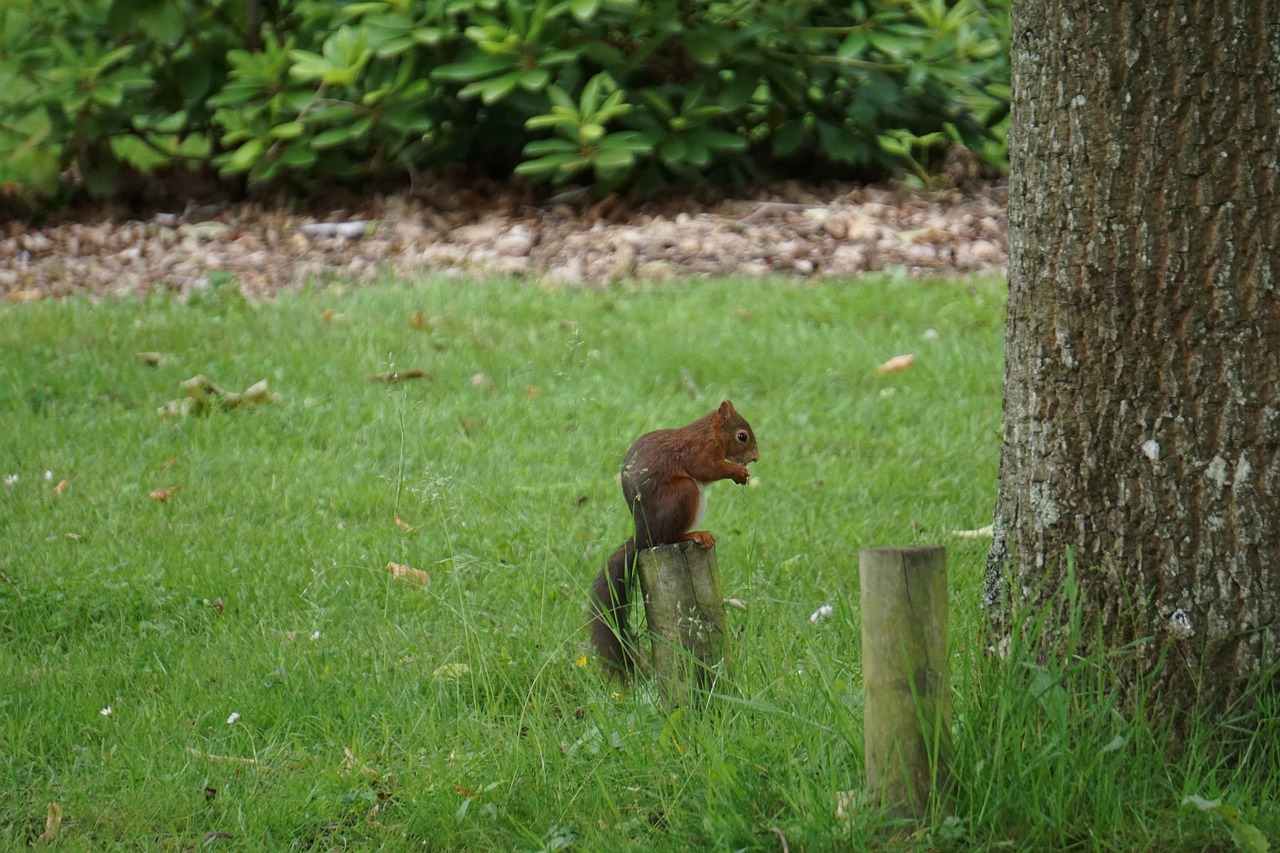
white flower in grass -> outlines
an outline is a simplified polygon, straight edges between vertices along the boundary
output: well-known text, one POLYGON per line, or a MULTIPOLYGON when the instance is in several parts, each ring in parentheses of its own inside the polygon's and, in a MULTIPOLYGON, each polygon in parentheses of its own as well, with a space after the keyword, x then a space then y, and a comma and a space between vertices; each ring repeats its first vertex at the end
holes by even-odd
POLYGON ((828 619, 833 613, 833 607, 828 604, 824 604, 811 614, 810 619, 811 623, 816 625, 828 619))
POLYGON ((310 635, 310 640, 314 641, 318 640, 321 636, 321 631, 317 630, 310 635))
POLYGON ((240 712, 232 712, 227 719, 227 725, 234 725, 238 721, 241 716, 240 712))
POLYGON ((12 488, 19 480, 19 474, 6 474, 4 477, 4 486, 12 488))
POLYGON ((46 470, 44 475, 44 479, 48 482, 52 482, 53 478, 53 472, 50 470, 46 470))
POLYGON ((100 710, 100 715, 104 717, 110 717, 113 715, 113 711, 112 707, 108 705, 100 710))

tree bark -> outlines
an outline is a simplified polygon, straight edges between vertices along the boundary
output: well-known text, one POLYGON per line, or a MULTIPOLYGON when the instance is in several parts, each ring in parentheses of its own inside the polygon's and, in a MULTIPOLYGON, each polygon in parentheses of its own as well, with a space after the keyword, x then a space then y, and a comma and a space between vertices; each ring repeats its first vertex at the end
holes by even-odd
POLYGON ((1126 3, 1013 0, 1012 23, 1013 108, 1011 134, 1010 249, 1003 444, 995 523, 986 584, 988 610, 1003 628, 1020 606, 1049 604, 1065 590, 1066 553, 1072 549, 1086 617, 1099 622, 1106 649, 1141 640, 1130 663, 1169 711, 1232 701, 1245 681, 1276 661, 1280 650, 1280 269, 1280 3, 1264 0, 1126 3))

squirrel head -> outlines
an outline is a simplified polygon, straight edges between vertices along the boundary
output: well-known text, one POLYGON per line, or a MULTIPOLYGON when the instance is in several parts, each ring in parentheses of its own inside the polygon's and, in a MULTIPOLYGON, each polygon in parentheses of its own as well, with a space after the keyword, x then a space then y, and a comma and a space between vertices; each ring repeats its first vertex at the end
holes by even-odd
POLYGON ((759 457, 755 436, 749 423, 734 408, 730 401, 724 400, 713 416, 717 422, 724 449, 725 459, 742 464, 757 462, 759 457))

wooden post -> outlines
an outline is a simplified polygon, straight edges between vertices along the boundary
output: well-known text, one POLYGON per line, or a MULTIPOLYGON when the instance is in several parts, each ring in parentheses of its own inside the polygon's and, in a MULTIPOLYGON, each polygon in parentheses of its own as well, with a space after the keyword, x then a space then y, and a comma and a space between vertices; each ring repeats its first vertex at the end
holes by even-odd
POLYGON ((705 550, 690 540, 643 550, 638 553, 637 565, 652 648, 653 669, 669 698, 675 698, 695 687, 706 688, 714 678, 716 668, 728 661, 727 623, 714 548, 705 550))
POLYGON ((947 654, 948 596, 945 549, 941 547, 867 548, 860 552, 864 710, 864 747, 868 791, 890 810, 919 817, 924 814, 932 791, 941 791, 947 785, 950 741, 950 678, 947 654))

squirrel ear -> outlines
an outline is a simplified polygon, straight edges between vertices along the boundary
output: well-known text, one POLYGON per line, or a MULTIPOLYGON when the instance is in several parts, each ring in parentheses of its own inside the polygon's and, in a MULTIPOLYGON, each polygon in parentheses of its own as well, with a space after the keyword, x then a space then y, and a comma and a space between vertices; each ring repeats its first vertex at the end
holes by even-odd
POLYGON ((726 400, 721 403, 718 411, 720 415, 726 418, 732 416, 735 412, 731 401, 726 400))

